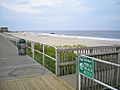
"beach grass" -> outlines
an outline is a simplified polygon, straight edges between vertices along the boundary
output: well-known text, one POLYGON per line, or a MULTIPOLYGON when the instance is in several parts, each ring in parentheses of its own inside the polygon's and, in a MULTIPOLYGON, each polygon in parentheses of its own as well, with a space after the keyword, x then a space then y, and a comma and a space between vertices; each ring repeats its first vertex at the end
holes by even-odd
MULTIPOLYGON (((43 51, 43 45, 38 43, 35 43, 34 48, 35 49, 41 52, 42 53, 40 53, 36 51, 34 51, 34 59, 39 63, 43 65, 43 53, 42 55, 43 51)), ((56 61, 44 55, 44 66, 54 73, 55 73, 55 65, 56 61)), ((48 55, 54 58, 55 58, 55 48, 47 46, 46 44, 44 50, 46 51, 44 51, 46 55, 48 55)), ((32 53, 30 48, 29 48, 27 50, 27 56, 28 54, 31 58, 32 57, 32 53)), ((31 47, 30 41, 28 41, 27 44, 29 47, 31 47)))
POLYGON ((47 45, 45 45, 45 54, 46 54, 54 58, 55 58, 55 48, 47 45))
POLYGON ((35 51, 34 54, 34 59, 39 63, 43 65, 43 55, 42 54, 35 51))
POLYGON ((60 55, 60 60, 61 64, 63 62, 71 61, 74 61, 76 57, 76 54, 74 52, 70 51, 65 53, 63 52, 61 52, 60 55))
MULTIPOLYGON (((55 48, 47 45, 44 45, 44 54, 45 52, 44 59, 44 66, 52 72, 55 73, 55 69, 56 61, 46 56, 47 55, 53 58, 57 57, 55 56, 56 50, 55 48)), ((43 44, 35 43, 34 45, 34 49, 39 51, 41 52, 34 51, 34 59, 39 63, 42 65, 43 65, 43 44)), ((60 52, 60 63, 68 62, 71 61, 75 61, 76 59, 76 54, 72 51, 68 51, 66 52, 60 52)), ((60 66, 60 75, 64 75, 71 74, 76 72, 76 65, 72 64, 70 65, 68 65, 60 66)), ((28 47, 31 47, 31 42, 29 41, 27 41, 27 46, 28 46, 26 54, 31 57, 32 57, 32 52, 31 48, 28 47)), ((61 46, 58 48, 73 48, 80 47, 78 48, 82 47, 82 48, 86 46, 76 45, 71 46, 69 45, 64 45, 66 46, 61 46)))
POLYGON ((31 47, 31 42, 29 41, 27 41, 27 46, 31 47))
POLYGON ((26 54, 31 57, 32 57, 32 50, 29 48, 27 48, 27 50, 26 54))
MULTIPOLYGON (((52 56, 50 57, 55 58, 55 52, 56 52, 54 47, 53 47, 46 45, 45 44, 44 51, 46 55, 44 55, 44 66, 48 69, 54 73, 55 73, 55 67, 56 61, 46 56, 47 55, 52 56)), ((35 43, 34 49, 35 49, 41 52, 42 53, 40 53, 36 51, 34 51, 34 59, 39 63, 42 65, 43 65, 43 53, 42 55, 43 51, 43 45, 38 43, 35 43)), ((60 52, 60 63, 71 61, 75 61, 76 59, 76 54, 72 51, 67 51, 69 52, 64 53, 66 52, 60 52)), ((73 63, 72 65, 68 65, 60 66, 60 75, 67 75, 68 73, 71 74, 76 72, 76 67, 73 63), (67 72, 65 71, 68 70, 67 72)), ((32 54, 31 49, 29 48, 27 50, 27 56, 28 54, 31 58, 32 56, 32 54)), ((30 41, 29 43, 28 41, 27 45, 30 47, 31 47, 30 41)), ((64 48, 68 48, 70 46, 64 46, 64 48)), ((72 45, 71 47, 73 47, 72 45)))
POLYGON ((37 51, 43 52, 43 45, 42 44, 40 45, 39 43, 35 43, 34 45, 34 49, 39 50, 37 51))
POLYGON ((54 73, 55 73, 55 65, 56 61, 52 59, 45 56, 44 66, 48 69, 54 73))
POLYGON ((65 75, 76 73, 76 65, 74 64, 70 64, 72 65, 68 65, 60 66, 60 76, 65 75))

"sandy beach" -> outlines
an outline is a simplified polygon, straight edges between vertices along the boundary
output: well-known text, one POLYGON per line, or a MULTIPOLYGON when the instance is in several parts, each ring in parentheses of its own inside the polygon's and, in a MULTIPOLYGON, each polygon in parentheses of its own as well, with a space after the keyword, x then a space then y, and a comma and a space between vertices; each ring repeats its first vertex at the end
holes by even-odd
POLYGON ((58 46, 71 45, 71 46, 74 45, 81 45, 89 47, 96 46, 105 46, 116 45, 120 45, 120 41, 118 41, 112 40, 114 41, 110 40, 100 40, 88 38, 83 38, 69 37, 52 36, 44 35, 37 34, 28 32, 23 32, 25 33, 21 32, 18 32, 14 33, 8 33, 10 34, 16 37, 17 37, 33 41, 38 42, 42 44, 45 44, 54 46, 58 46))

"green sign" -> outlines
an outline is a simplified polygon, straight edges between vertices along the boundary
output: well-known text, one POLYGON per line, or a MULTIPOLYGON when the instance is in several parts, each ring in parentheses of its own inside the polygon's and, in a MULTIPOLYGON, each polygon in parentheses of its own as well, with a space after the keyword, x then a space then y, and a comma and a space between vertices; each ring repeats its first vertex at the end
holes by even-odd
POLYGON ((79 65, 79 72, 84 75, 92 79, 94 79, 94 60, 91 58, 90 57, 81 55, 81 56, 78 57, 79 65))

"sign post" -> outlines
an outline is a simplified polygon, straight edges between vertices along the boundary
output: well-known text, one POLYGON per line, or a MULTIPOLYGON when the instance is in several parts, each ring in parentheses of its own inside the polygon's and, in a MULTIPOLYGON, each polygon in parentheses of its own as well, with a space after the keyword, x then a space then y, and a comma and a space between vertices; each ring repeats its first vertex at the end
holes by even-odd
POLYGON ((78 71, 76 72, 78 72, 79 86, 79 90, 80 90, 81 86, 80 83, 81 85, 81 75, 82 75, 91 79, 94 79, 94 60, 91 58, 83 55, 79 55, 81 56, 78 56, 78 65, 77 63, 78 67, 78 71))
POLYGON ((79 72, 83 75, 91 79, 94 79, 94 60, 92 58, 85 56, 82 55, 78 57, 79 61, 79 72))

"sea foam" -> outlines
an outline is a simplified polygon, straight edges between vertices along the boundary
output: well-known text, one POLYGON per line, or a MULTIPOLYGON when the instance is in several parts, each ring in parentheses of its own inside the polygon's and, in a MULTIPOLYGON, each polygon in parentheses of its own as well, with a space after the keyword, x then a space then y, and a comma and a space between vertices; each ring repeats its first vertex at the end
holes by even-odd
POLYGON ((42 33, 35 33, 38 35, 50 36, 55 37, 59 37, 72 38, 77 38, 84 39, 88 39, 101 40, 114 41, 120 41, 120 39, 116 39, 106 38, 94 37, 81 36, 77 36, 67 35, 62 35, 54 34, 42 33))

